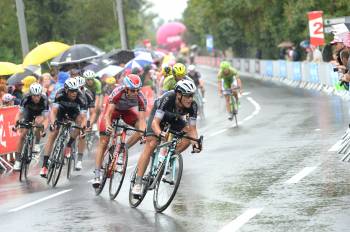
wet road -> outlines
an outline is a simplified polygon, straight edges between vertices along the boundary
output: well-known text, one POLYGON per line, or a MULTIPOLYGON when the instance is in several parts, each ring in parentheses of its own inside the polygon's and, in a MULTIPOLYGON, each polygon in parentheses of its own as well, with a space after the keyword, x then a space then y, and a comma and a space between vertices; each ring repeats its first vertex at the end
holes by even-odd
POLYGON ((169 231, 222 231, 302 231, 350 231, 350 164, 341 162, 339 155, 329 150, 341 137, 349 120, 349 106, 336 97, 330 97, 322 93, 301 90, 248 78, 243 78, 245 94, 241 99, 241 108, 239 114, 239 128, 233 128, 224 111, 224 100, 219 98, 216 93, 215 71, 207 68, 201 68, 206 84, 206 120, 200 123, 200 133, 205 136, 204 152, 194 155, 188 153, 184 154, 184 171, 180 187, 176 196, 170 207, 162 214, 154 213, 151 191, 137 210, 130 208, 128 202, 129 175, 137 160, 141 148, 135 147, 130 151, 129 168, 126 180, 119 195, 115 201, 110 201, 106 189, 101 196, 96 197, 89 182, 93 176, 93 167, 92 156, 86 157, 83 171, 74 173, 71 181, 60 181, 55 189, 48 187, 38 175, 36 170, 31 174, 29 183, 18 183, 16 174, 0 178, 0 231, 169 231))

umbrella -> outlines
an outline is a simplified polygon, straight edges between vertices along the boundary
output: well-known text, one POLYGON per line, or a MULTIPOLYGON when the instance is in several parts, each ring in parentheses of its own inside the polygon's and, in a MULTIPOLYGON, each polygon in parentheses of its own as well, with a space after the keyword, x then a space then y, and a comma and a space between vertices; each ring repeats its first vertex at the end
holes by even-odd
POLYGON ((119 66, 114 65, 110 65, 106 67, 96 73, 97 76, 101 77, 106 74, 106 75, 110 76, 114 76, 121 72, 124 68, 123 68, 119 66))
POLYGON ((136 48, 133 50, 135 54, 136 57, 143 53, 149 53, 153 59, 158 58, 157 54, 153 51, 145 48, 140 47, 142 48, 136 48))
POLYGON ((139 55, 135 58, 127 63, 125 66, 125 68, 130 69, 132 69, 136 67, 139 68, 141 67, 142 68, 153 63, 153 60, 151 54, 146 52, 142 52, 144 53, 139 53, 139 55))
POLYGON ((31 65, 24 68, 24 72, 20 73, 13 74, 7 81, 7 84, 10 85, 14 85, 24 79, 25 77, 33 75, 33 76, 37 76, 41 75, 41 70, 40 66, 35 65, 31 65))
POLYGON ((24 59, 23 64, 24 66, 33 65, 38 65, 57 56, 70 48, 70 46, 66 44, 58 42, 47 42, 38 46, 29 52, 24 59))
POLYGON ((57 66, 60 65, 69 64, 80 63, 84 61, 92 60, 93 59, 102 56, 105 52, 102 50, 92 45, 86 44, 77 44, 72 46, 67 50, 55 58, 51 61, 51 65, 57 66))
POLYGON ((90 64, 89 64, 83 68, 84 72, 86 70, 91 70, 95 72, 97 72, 109 66, 110 65, 115 64, 115 60, 110 59, 106 58, 102 58, 104 59, 96 59, 90 62, 90 64))
POLYGON ((0 62, 0 76, 12 75, 12 74, 20 72, 24 72, 24 70, 21 65, 17 65, 13 63, 7 62, 0 62))
POLYGON ((291 42, 289 41, 285 41, 281 43, 276 47, 282 48, 291 47, 295 45, 291 42))
POLYGON ((130 50, 125 50, 115 49, 104 55, 105 58, 107 58, 115 60, 117 64, 125 64, 134 58, 135 58, 135 56, 134 52, 130 50))

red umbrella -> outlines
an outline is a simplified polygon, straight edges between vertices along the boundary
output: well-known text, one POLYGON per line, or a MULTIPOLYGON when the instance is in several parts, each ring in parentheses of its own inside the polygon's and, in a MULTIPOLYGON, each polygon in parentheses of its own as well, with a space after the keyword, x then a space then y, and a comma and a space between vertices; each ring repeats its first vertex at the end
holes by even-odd
POLYGON ((176 22, 170 22, 172 23, 167 23, 161 26, 158 30, 156 36, 157 40, 157 44, 163 47, 165 47, 172 50, 173 49, 179 49, 182 43, 183 43, 182 38, 182 34, 186 31, 186 27, 182 23, 176 22))

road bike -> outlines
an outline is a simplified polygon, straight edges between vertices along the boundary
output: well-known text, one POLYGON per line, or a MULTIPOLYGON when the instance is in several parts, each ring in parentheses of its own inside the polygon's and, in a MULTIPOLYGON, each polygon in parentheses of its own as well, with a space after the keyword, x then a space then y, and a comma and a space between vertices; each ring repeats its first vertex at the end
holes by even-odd
POLYGON ((98 188, 95 188, 96 195, 98 195, 102 192, 106 182, 108 178, 110 179, 109 188, 109 195, 111 200, 115 199, 118 194, 120 190, 126 173, 128 158, 128 149, 126 143, 127 131, 133 131, 145 134, 144 131, 131 127, 124 123, 118 117, 112 124, 113 129, 112 138, 103 156, 102 169, 102 177, 100 185, 98 188))
POLYGON ((154 190, 153 199, 153 204, 156 212, 163 212, 170 204, 174 198, 180 184, 183 168, 183 160, 182 155, 175 152, 176 147, 180 140, 184 138, 195 141, 199 144, 200 148, 202 146, 203 136, 198 139, 193 138, 185 135, 185 132, 180 132, 169 130, 167 131, 172 134, 169 141, 159 144, 152 155, 150 164, 148 168, 147 174, 142 177, 142 192, 140 196, 136 196, 131 192, 135 184, 137 170, 136 166, 131 178, 129 192, 129 204, 134 208, 141 204, 148 191, 154 190), (165 148, 165 156, 160 152, 165 148))

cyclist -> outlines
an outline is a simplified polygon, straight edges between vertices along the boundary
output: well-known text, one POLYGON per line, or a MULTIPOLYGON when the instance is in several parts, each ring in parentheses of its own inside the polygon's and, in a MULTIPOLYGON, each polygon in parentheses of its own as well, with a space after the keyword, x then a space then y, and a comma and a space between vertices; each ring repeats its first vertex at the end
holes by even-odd
MULTIPOLYGON (((34 119, 37 125, 43 125, 45 130, 36 130, 36 137, 34 146, 32 151, 38 153, 40 152, 40 148, 39 144, 40 140, 40 137, 45 135, 46 128, 48 127, 48 115, 49 107, 48 100, 45 94, 43 94, 43 89, 41 85, 37 83, 32 83, 29 88, 29 93, 24 96, 22 100, 20 105, 20 109, 15 118, 16 123, 21 120, 26 123, 33 122, 34 119)), ((15 155, 16 159, 14 167, 16 171, 20 170, 21 164, 21 158, 20 156, 25 137, 28 132, 28 128, 20 128, 20 137, 17 144, 17 149, 15 155)))
MULTIPOLYGON (((196 125, 197 111, 197 105, 193 98, 196 88, 194 83, 189 80, 182 80, 176 83, 175 89, 166 93, 158 100, 158 104, 155 104, 153 108, 147 125, 146 138, 146 143, 143 152, 142 152, 138 161, 136 182, 132 190, 133 195, 141 195, 142 191, 142 178, 147 167, 151 156, 153 153, 159 142, 159 138, 163 138, 168 136, 163 131, 165 124, 170 123, 170 129, 177 131, 183 131, 193 138, 197 138, 198 136, 196 125), (176 117, 170 115, 166 112, 175 113, 176 117), (188 115, 188 120, 183 119, 188 115)), ((178 145, 176 153, 180 153, 187 149, 192 142, 195 152, 200 152, 200 146, 196 142, 183 139, 178 145)))
POLYGON ((220 65, 220 69, 217 77, 218 79, 218 91, 220 96, 224 95, 226 104, 226 109, 228 113, 228 119, 232 121, 232 116, 230 108, 230 96, 232 93, 236 100, 237 104, 239 104, 238 90, 236 89, 242 89, 242 84, 240 79, 238 75, 238 71, 232 67, 228 61, 222 61, 220 65))
POLYGON ((94 71, 90 70, 86 70, 85 72, 84 70, 83 76, 86 80, 86 87, 94 94, 95 102, 95 108, 98 116, 102 107, 102 100, 103 102, 102 95, 102 85, 100 81, 96 78, 96 75, 94 71))
MULTIPOLYGON (((51 109, 50 116, 50 122, 53 123, 57 120, 57 121, 61 121, 64 119, 75 121, 77 126, 82 126, 83 117, 86 112, 86 103, 85 98, 79 89, 78 83, 75 78, 68 78, 65 82, 64 87, 60 89, 57 93, 53 104, 51 109)), ((50 131, 47 142, 45 148, 45 153, 43 159, 42 170, 41 168, 40 174, 42 177, 46 177, 48 171, 47 167, 50 154, 52 150, 53 144, 57 136, 59 131, 59 127, 54 125, 50 125, 50 131)), ((77 136, 79 131, 75 129, 71 134, 64 153, 67 158, 70 154, 72 144, 77 136)))
POLYGON ((188 66, 188 71, 187 75, 193 80, 198 90, 199 87, 202 98, 202 101, 205 102, 205 98, 204 97, 205 91, 203 81, 201 79, 201 75, 196 69, 195 65, 192 64, 188 66))
MULTIPOLYGON (((76 76, 75 79, 77 80, 80 90, 85 98, 86 104, 88 111, 89 117, 88 119, 86 114, 83 115, 83 122, 82 124, 87 126, 88 127, 84 130, 87 132, 91 131, 91 124, 92 126, 94 122, 95 124, 96 116, 95 103, 94 99, 93 94, 90 90, 85 87, 85 78, 80 76, 76 76)), ((75 169, 79 171, 80 170, 82 169, 82 160, 85 148, 85 144, 84 137, 80 136, 78 140, 78 155, 76 164, 75 169)))
POLYGON ((172 75, 172 67, 165 64, 166 65, 163 65, 161 72, 159 74, 159 86, 158 84, 159 88, 159 94, 162 94, 164 91, 162 89, 164 81, 167 77, 172 75))
POLYGON ((186 78, 186 68, 184 64, 180 63, 175 63, 172 69, 172 75, 169 76, 164 79, 162 90, 163 90, 163 93, 167 91, 174 90, 175 87, 177 82, 180 80, 184 79, 184 78, 188 79, 188 77, 186 78))
MULTIPOLYGON (((141 81, 140 77, 134 74, 130 74, 123 78, 123 85, 115 88, 109 98, 109 102, 106 106, 101 116, 100 124, 99 122, 100 138, 96 158, 95 178, 93 184, 94 189, 100 187, 100 172, 103 156, 110 139, 110 134, 113 128, 111 126, 112 122, 119 117, 126 123, 141 130, 145 130, 146 126, 145 118, 146 100, 143 94, 140 90, 141 86, 141 81), (131 108, 138 106, 138 113, 131 108)), ((134 145, 137 141, 141 139, 142 134, 138 133, 134 133, 128 140, 126 145, 129 148, 134 145)))

